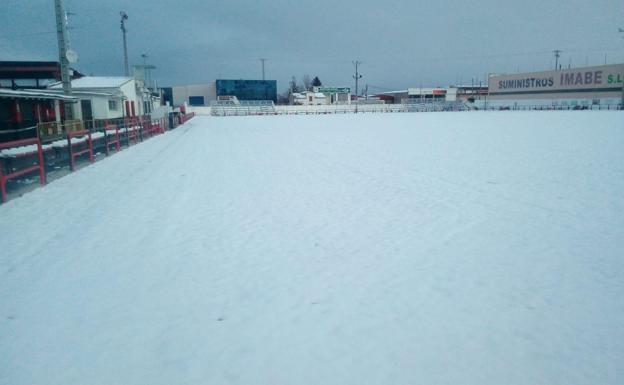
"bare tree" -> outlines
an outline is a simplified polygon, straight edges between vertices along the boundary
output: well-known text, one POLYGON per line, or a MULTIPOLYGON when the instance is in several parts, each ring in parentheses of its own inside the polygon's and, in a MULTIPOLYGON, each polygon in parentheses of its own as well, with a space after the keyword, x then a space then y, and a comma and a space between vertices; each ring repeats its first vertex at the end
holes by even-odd
POLYGON ((311 89, 311 80, 309 75, 307 74, 305 74, 302 80, 303 86, 306 91, 310 91, 311 89))
POLYGON ((292 93, 300 92, 301 90, 297 83, 295 76, 292 76, 292 78, 289 85, 289 91, 292 95, 292 93))

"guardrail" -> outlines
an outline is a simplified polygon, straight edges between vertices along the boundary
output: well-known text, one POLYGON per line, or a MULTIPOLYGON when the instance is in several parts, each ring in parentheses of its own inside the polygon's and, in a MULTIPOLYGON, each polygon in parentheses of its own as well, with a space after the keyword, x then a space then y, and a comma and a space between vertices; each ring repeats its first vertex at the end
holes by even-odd
POLYGON ((17 147, 29 146, 36 145, 36 151, 23 152, 15 157, 25 157, 37 154, 38 164, 6 174, 3 173, 3 165, 0 165, 0 185, 2 202, 6 202, 7 198, 6 184, 10 180, 35 171, 39 171, 40 183, 41 185, 45 185, 46 181, 45 168, 43 158, 43 154, 41 142, 38 138, 34 138, 30 139, 27 139, 3 143, 0 144, 0 150, 17 147))

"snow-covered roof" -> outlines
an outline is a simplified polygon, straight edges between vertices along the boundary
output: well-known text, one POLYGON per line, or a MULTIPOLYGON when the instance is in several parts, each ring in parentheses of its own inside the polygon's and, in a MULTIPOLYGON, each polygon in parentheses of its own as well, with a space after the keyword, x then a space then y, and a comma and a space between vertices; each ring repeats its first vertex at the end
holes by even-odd
MULTIPOLYGON (((130 81, 133 80, 131 77, 117 77, 95 76, 85 76, 85 77, 74 79, 71 81, 72 88, 118 88, 130 81)), ((62 82, 57 82, 50 86, 50 88, 62 88, 62 82)))
POLYGON ((48 90, 23 90, 1 89, 0 87, 0 97, 9 98, 34 99, 45 99, 68 100, 74 100, 77 98, 70 96, 66 96, 60 93, 48 90))
POLYGON ((84 91, 79 91, 75 90, 71 93, 78 95, 89 95, 94 96, 115 97, 122 98, 125 96, 120 92, 104 92, 84 91))
MULTIPOLYGON (((123 92, 116 90, 111 90, 107 92, 103 91, 94 91, 87 89, 72 89, 72 95, 81 96, 99 96, 111 98, 124 98, 123 92)), ((63 93, 62 89, 55 88, 47 91, 51 93, 58 95, 63 93)))
POLYGON ((314 97, 317 98, 324 98, 327 96, 324 94, 319 92, 315 92, 317 93, 314 93, 314 97))
POLYGON ((384 95, 399 94, 406 93, 409 91, 406 89, 404 90, 402 90, 388 91, 376 93, 375 95, 384 95))

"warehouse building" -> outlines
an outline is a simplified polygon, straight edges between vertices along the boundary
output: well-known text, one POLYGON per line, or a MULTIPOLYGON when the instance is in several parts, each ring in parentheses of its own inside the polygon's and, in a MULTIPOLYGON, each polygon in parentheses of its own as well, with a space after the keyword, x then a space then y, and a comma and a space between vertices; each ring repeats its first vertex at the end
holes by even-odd
POLYGON ((623 92, 624 64, 609 65, 575 68, 552 71, 537 72, 507 75, 493 75, 489 77, 488 90, 488 107, 553 106, 587 108, 598 105, 616 106, 622 102, 623 92))
POLYGON ((162 89, 165 101, 172 106, 180 106, 186 104, 193 106, 208 106, 220 97, 234 96, 240 101, 270 101, 277 102, 277 84, 275 80, 255 80, 233 79, 217 79, 215 82, 200 84, 166 87, 162 89))
POLYGON ((193 106, 208 106, 213 101, 217 100, 216 93, 216 86, 214 82, 210 83, 168 87, 162 88, 164 100, 172 106, 180 106, 186 104, 193 106))

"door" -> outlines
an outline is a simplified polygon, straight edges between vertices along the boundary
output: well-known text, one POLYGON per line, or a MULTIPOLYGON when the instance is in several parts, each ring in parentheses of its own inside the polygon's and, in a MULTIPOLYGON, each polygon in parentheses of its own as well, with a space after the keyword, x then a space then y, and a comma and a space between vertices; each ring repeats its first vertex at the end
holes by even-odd
POLYGON ((83 121, 92 121, 93 119, 93 114, 92 109, 91 100, 81 100, 81 105, 82 115, 83 121))

